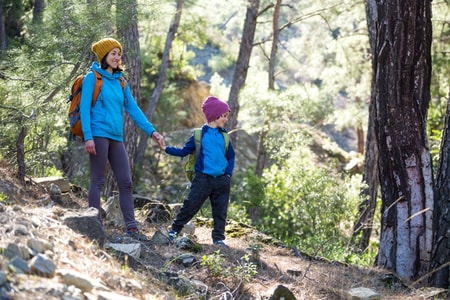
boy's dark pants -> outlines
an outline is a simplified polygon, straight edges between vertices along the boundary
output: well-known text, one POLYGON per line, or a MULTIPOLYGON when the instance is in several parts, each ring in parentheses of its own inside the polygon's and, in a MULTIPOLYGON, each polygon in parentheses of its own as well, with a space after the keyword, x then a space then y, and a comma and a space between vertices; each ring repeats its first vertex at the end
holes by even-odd
POLYGON ((195 176, 192 182, 188 197, 184 200, 183 204, 172 225, 172 230, 178 233, 180 232, 185 224, 190 221, 201 208, 206 199, 209 197, 211 204, 214 227, 212 233, 212 241, 225 240, 225 229, 230 191, 230 178, 225 175, 217 177, 213 177, 202 173, 196 172, 195 176))

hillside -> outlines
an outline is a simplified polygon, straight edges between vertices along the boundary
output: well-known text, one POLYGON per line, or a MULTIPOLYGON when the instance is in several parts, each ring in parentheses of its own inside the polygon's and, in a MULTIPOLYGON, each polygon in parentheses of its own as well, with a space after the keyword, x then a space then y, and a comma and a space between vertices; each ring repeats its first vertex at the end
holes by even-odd
POLYGON ((374 268, 366 269, 306 256, 296 249, 291 249, 250 227, 230 221, 227 227, 227 242, 230 248, 221 248, 211 245, 208 221, 197 219, 194 234, 188 241, 194 241, 193 245, 198 247, 185 250, 179 248, 180 244, 169 244, 157 239, 168 224, 142 221, 142 229, 149 240, 140 242, 124 236, 121 229, 114 226, 105 226, 106 245, 111 242, 132 245, 140 244, 140 255, 134 258, 93 241, 67 226, 64 218, 68 215, 85 210, 86 202, 83 198, 83 193, 71 193, 57 204, 52 201, 48 190, 41 185, 33 184, 23 189, 16 180, 9 166, 2 165, 0 169, 0 209, 1 237, 0 247, 3 254, 0 258, 0 299, 71 299, 244 299, 290 299, 273 293, 281 285, 298 299, 345 299, 352 288, 367 288, 380 295, 382 299, 435 299, 439 291, 433 290, 428 291, 408 289, 391 274, 374 268))

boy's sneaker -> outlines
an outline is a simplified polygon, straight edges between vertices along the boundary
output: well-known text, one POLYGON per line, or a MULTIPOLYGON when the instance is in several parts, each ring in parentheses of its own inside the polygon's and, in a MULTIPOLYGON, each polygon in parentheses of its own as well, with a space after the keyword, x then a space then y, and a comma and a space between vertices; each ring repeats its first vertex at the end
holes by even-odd
POLYGON ((177 233, 176 231, 172 230, 171 229, 168 235, 170 244, 171 243, 173 243, 175 239, 176 239, 178 234, 177 233))
POLYGON ((228 247, 223 240, 216 240, 218 241, 214 241, 213 244, 219 246, 224 247, 228 247))

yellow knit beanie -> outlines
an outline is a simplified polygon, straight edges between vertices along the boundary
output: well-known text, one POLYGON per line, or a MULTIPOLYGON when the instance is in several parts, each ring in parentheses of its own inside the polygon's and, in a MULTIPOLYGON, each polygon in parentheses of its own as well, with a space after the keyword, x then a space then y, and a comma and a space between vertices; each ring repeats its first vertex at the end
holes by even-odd
POLYGON ((92 45, 92 50, 96 55, 99 62, 103 59, 105 55, 115 48, 119 48, 120 50, 121 55, 122 53, 122 47, 120 43, 116 40, 112 38, 105 38, 100 40, 92 45))

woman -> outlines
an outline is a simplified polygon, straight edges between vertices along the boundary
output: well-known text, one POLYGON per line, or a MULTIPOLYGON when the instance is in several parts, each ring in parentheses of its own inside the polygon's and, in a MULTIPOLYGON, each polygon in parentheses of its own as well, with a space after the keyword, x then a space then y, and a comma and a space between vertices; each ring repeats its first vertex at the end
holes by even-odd
POLYGON ((137 104, 128 85, 123 89, 119 81, 123 79, 121 60, 122 54, 122 46, 118 41, 112 38, 104 38, 92 45, 92 50, 95 54, 98 61, 93 63, 83 82, 80 109, 81 121, 86 150, 89 154, 90 162, 90 184, 88 197, 89 201, 89 207, 96 207, 99 211, 99 219, 101 223, 100 197, 105 181, 107 161, 109 163, 116 179, 119 190, 120 205, 128 234, 137 237, 141 236, 139 232, 138 226, 134 213, 134 204, 132 194, 132 182, 128 155, 123 143, 123 110, 125 109, 135 123, 159 144, 164 143, 164 139, 147 119, 137 104), (92 106, 92 96, 96 79, 92 69, 102 76, 102 85, 100 93, 94 106, 92 106))

